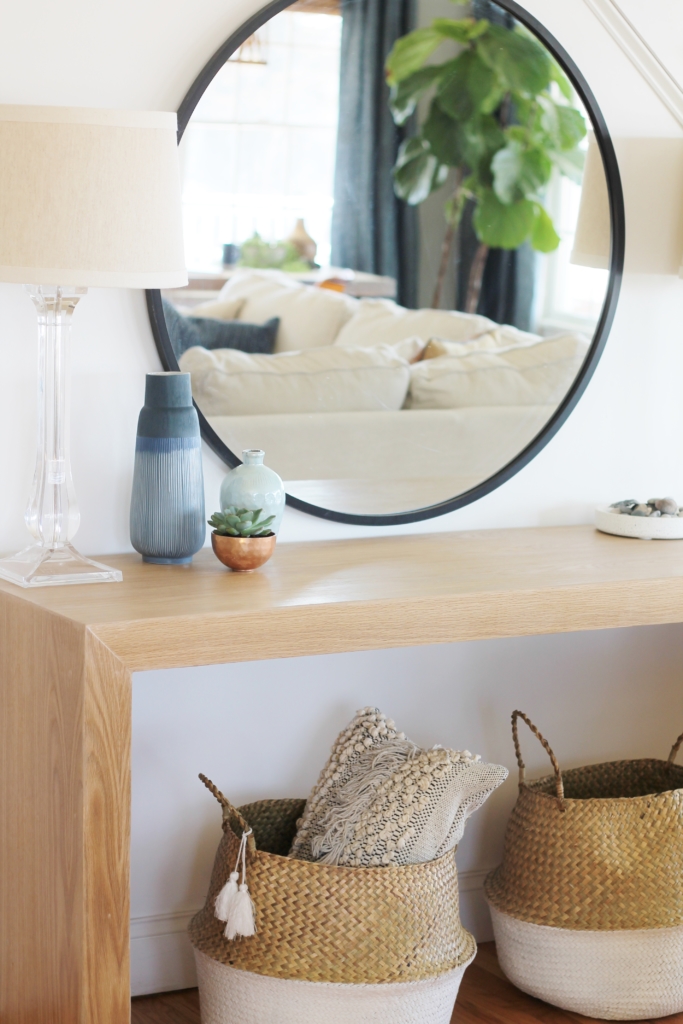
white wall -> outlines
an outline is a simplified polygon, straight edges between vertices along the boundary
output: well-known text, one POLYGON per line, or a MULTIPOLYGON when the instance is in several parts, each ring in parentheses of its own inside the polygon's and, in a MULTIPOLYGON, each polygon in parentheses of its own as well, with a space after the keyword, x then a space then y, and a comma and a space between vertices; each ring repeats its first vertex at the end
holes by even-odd
MULTIPOLYGON (((549 735, 563 763, 665 751, 682 725, 680 627, 663 627, 263 663, 192 671, 141 674, 134 683, 133 964, 138 992, 190 983, 180 926, 201 900, 217 835, 217 812, 194 778, 200 769, 214 775, 235 799, 308 790, 334 733, 358 706, 378 700, 417 741, 462 744, 511 766, 508 713, 520 703, 549 735)), ((597 501, 667 492, 683 497, 683 283, 676 278, 627 277, 612 336, 590 386, 568 423, 535 461, 499 491, 457 513, 396 532, 587 522, 597 501)), ((196 72, 221 41, 258 5, 250 0, 119 0, 13 3, 3 0, 0 45, 0 102, 175 109, 196 72)), ((73 471, 84 517, 77 543, 87 553, 129 550, 127 519, 136 418, 142 400, 145 370, 159 368, 141 294, 93 290, 74 319, 73 471)), ((35 325, 31 304, 18 287, 2 286, 0 298, 0 550, 16 549, 25 542, 22 516, 33 468, 35 397, 35 325)), ((578 62, 592 86, 614 135, 680 135, 678 127, 581 0, 528 0, 530 10, 544 20, 578 62)), ((487 934, 477 892, 483 870, 496 862, 505 812, 515 794, 512 781, 472 823, 459 856, 470 893, 465 910, 481 936, 487 934)), ((287 511, 281 542, 376 532, 335 525, 287 511)), ((680 36, 681 10, 669 0, 649 0, 648 19, 680 36)), ((215 504, 222 468, 213 455, 206 453, 207 504, 215 504)), ((530 766, 544 768, 543 759, 528 745, 530 766)), ((642 193, 627 196, 627 205, 648 200, 642 193)))

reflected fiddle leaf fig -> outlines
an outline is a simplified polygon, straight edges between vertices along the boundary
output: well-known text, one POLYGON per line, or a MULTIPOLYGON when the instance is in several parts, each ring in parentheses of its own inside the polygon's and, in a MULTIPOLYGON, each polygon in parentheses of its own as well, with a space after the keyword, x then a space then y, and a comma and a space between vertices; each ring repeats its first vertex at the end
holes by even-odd
MULTIPOLYGON (((600 175, 611 150, 605 136, 586 137, 593 101, 570 62, 559 63, 549 36, 547 46, 494 0, 481 0, 400 37, 400 25, 409 24, 409 0, 358 0, 322 10, 301 4, 278 13, 259 41, 257 62, 237 50, 219 71, 209 64, 202 77, 204 93, 184 131, 182 169, 189 288, 164 293, 153 312, 165 369, 189 373, 206 440, 233 467, 244 449, 263 449, 294 504, 312 506, 316 514, 376 525, 436 515, 485 493, 536 451, 575 400, 597 357, 596 324, 603 331, 614 303, 615 281, 604 268, 615 240, 602 237, 610 220, 610 179, 600 175)), ((272 520, 236 506, 212 517, 211 526, 227 537, 268 535, 272 520)), ((269 484, 264 479, 256 504, 267 510, 269 484)))

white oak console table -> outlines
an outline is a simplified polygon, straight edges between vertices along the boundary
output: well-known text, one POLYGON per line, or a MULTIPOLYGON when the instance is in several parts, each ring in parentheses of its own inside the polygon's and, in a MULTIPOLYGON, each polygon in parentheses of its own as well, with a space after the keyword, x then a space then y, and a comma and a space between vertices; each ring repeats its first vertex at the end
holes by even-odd
POLYGON ((3 1024, 126 1024, 129 1020, 129 894, 131 673, 140 670, 683 621, 683 544, 632 541, 598 534, 590 526, 420 535, 279 546, 272 561, 255 575, 228 573, 205 549, 190 568, 143 565, 137 556, 106 556, 103 560, 124 570, 124 583, 25 590, 0 582, 0 1019, 3 1024))

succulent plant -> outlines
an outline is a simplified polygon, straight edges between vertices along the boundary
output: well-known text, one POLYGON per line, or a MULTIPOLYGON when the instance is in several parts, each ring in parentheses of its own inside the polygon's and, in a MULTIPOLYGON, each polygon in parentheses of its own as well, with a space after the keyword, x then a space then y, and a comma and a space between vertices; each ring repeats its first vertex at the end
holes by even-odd
POLYGON ((268 528, 276 516, 270 516, 261 520, 262 509, 255 510, 239 509, 233 506, 229 506, 221 512, 214 513, 208 523, 218 535, 237 537, 267 537, 273 535, 273 531, 268 528))

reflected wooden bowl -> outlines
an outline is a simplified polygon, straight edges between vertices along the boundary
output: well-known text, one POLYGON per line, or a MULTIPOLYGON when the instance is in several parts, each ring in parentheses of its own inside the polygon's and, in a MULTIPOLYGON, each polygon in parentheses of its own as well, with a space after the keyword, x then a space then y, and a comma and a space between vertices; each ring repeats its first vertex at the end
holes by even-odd
POLYGON ((272 555, 275 547, 276 539, 275 535, 264 537, 235 537, 219 535, 214 531, 211 536, 212 547, 215 555, 221 563, 236 572, 251 572, 267 562, 272 555))

